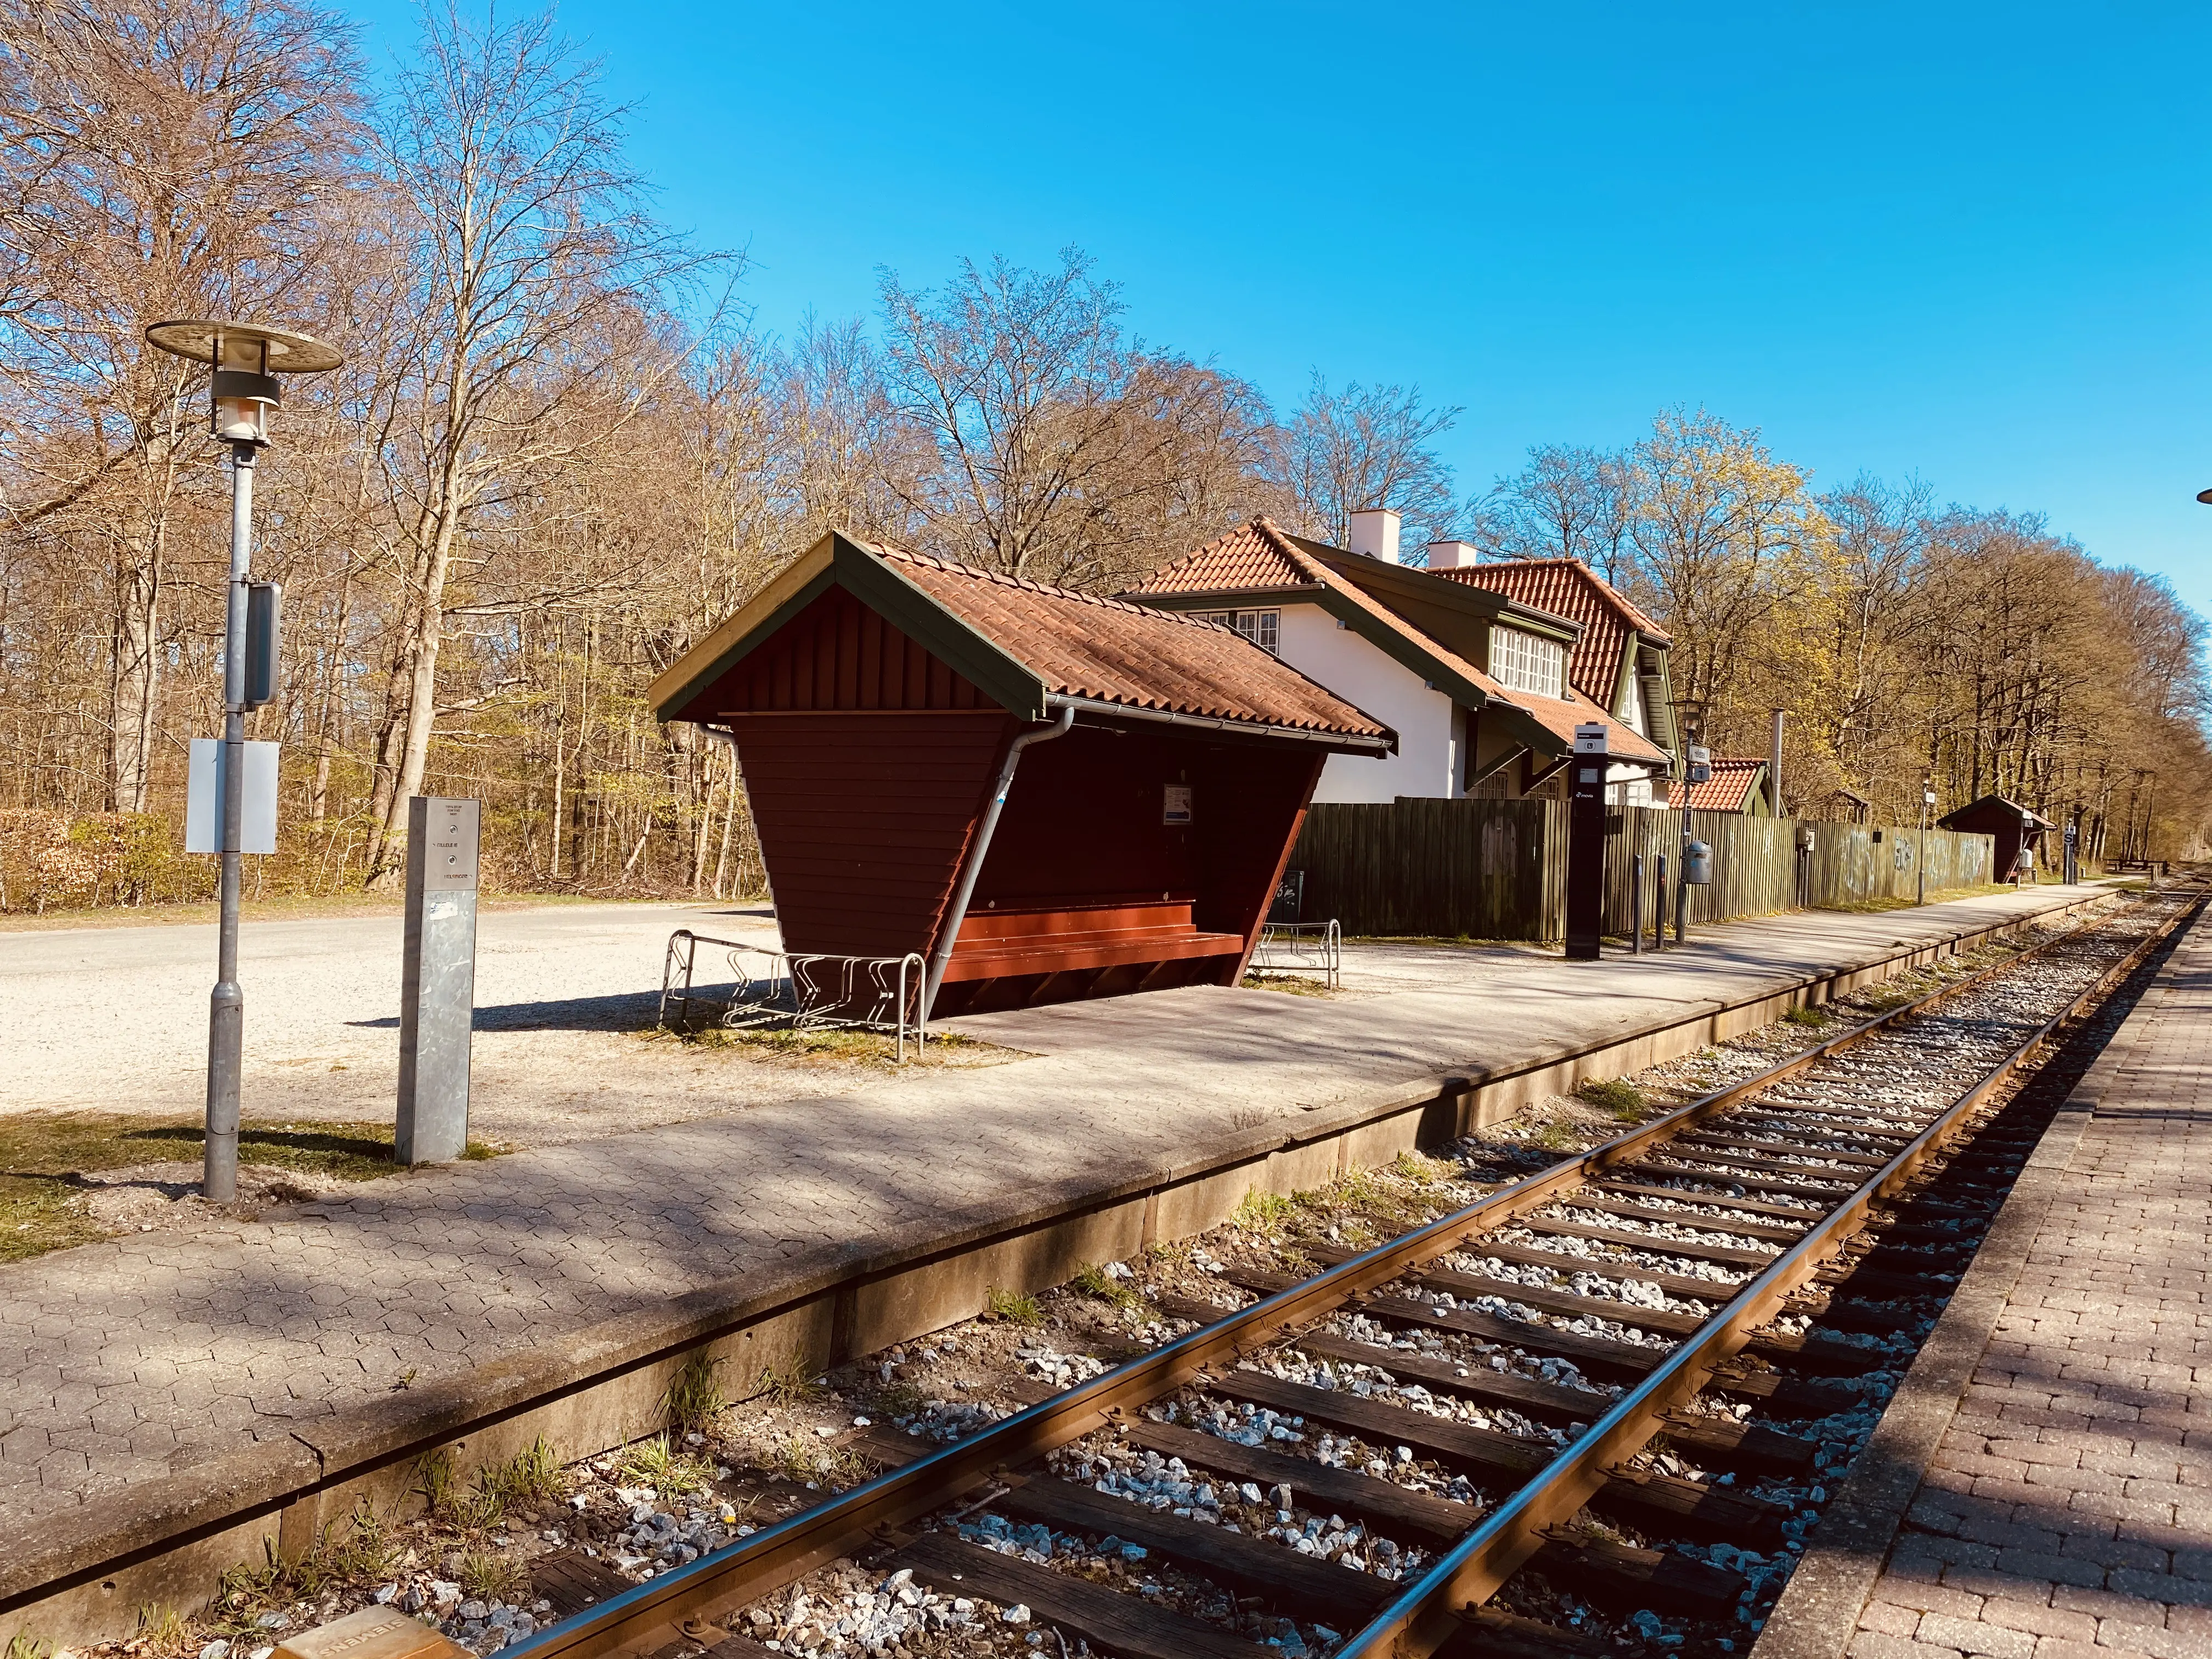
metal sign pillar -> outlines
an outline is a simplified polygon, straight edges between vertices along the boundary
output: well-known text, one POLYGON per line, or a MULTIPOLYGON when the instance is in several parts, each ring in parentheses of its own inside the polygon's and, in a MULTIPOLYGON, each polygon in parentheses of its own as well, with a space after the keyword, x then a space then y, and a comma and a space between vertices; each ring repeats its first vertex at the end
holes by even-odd
POLYGON ((443 1162, 459 1157, 467 1145, 481 805, 475 799, 416 796, 410 801, 400 1060, 394 1161, 403 1164, 443 1162))
POLYGON ((1600 957, 1603 903, 1607 747, 1606 727, 1601 723, 1585 723, 1577 726, 1574 757, 1571 766, 1570 825, 1567 876, 1565 957, 1571 960, 1595 960, 1600 957))

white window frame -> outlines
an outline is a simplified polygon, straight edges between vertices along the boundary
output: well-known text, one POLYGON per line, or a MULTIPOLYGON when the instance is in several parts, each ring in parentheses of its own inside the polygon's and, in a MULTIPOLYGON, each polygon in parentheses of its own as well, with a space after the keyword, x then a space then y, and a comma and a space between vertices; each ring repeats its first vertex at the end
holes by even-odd
POLYGON ((1492 625, 1490 638, 1490 675, 1505 688, 1564 701, 1565 680, 1565 647, 1560 643, 1502 623, 1492 625))
POLYGON ((1279 656, 1280 629, 1280 612, 1279 609, 1206 611, 1196 613, 1200 619, 1229 628, 1272 655, 1279 656))

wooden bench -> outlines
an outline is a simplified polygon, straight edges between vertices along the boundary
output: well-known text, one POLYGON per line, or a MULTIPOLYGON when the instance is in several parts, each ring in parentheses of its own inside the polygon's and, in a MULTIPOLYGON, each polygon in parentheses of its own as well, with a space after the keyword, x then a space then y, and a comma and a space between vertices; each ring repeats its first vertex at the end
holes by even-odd
POLYGON ((1180 896, 1163 901, 1112 900, 1042 906, 1002 905, 971 909, 961 926, 945 976, 945 982, 1097 969, 1196 958, 1241 956, 1247 943, 1242 935, 1200 931, 1192 921, 1193 900, 1180 896))

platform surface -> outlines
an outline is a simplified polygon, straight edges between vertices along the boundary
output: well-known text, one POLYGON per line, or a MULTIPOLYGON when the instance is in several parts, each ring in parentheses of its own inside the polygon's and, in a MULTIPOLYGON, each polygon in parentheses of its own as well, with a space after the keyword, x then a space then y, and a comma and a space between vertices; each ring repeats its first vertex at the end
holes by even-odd
POLYGON ((765 1290, 875 1258, 890 1239, 928 1240, 1115 1188, 1145 1171, 1187 1169, 1194 1150, 1319 1109, 1376 1100, 1460 1067, 1506 1072, 2089 896, 2084 889, 2041 888, 1875 915, 1810 913, 1712 927, 1683 951, 1583 964, 1523 951, 1381 947, 1359 955, 1358 997, 1336 1001, 1224 988, 1199 988, 955 1022, 1037 1057, 986 1069, 914 1073, 841 1096, 769 1102, 736 1114, 538 1147, 494 1160, 397 1176, 256 1220, 112 1239, 0 1268, 0 1507, 15 1526, 181 1472, 316 1433, 336 1418, 532 1348, 566 1352, 586 1329, 733 1279, 765 1290))
POLYGON ((2212 910, 2195 922, 2110 1044, 2078 1140, 2050 1147, 2058 1156, 2022 1175, 2048 1189, 2021 1237, 2032 1240, 1909 1510, 1851 1632, 1834 1632, 1832 1649, 1859 1659, 2204 1659, 2212 1655, 2212 910))

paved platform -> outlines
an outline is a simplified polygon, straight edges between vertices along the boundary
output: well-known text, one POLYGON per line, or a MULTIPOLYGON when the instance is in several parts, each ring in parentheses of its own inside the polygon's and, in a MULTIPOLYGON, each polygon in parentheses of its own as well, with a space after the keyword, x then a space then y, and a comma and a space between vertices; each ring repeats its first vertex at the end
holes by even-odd
POLYGON ((1911 1501, 1901 1526, 1830 1540, 1819 1533, 1753 1659, 2208 1659, 2212 1642, 2212 911, 2194 922, 2045 1137, 1867 1454, 1917 1472, 1917 1485, 1893 1483, 1895 1502, 1911 1501))
POLYGON ((1415 988, 1391 990, 1379 964, 1370 994, 1340 1001, 1206 988, 957 1022, 1039 1057, 985 1070, 921 1073, 836 1097, 770 1103, 728 1116, 590 1139, 388 1179, 263 1220, 109 1241, 0 1268, 0 1509, 21 1539, 38 1517, 92 1504, 110 1513, 162 1478, 285 1454, 329 1468, 353 1418, 402 1419, 420 1401, 468 1398, 489 1369, 609 1350, 603 1332, 733 1282, 760 1292, 828 1281, 857 1264, 1107 1194, 1330 1109, 1420 1097, 1453 1071, 1498 1075, 1766 994, 2088 899, 2091 890, 2044 888, 1877 915, 1807 914, 1713 928, 1684 951, 1586 964, 1518 952, 1471 953, 1456 979, 1449 952, 1401 965, 1415 988))

